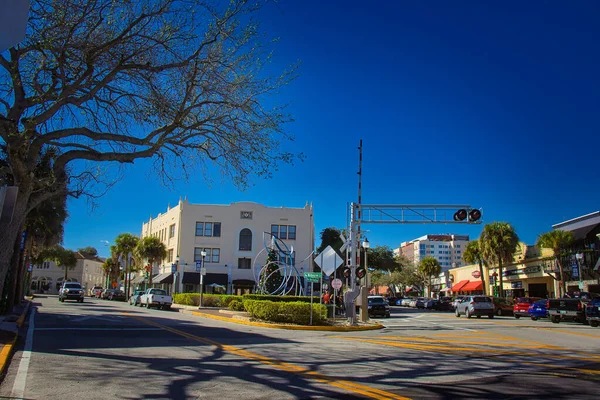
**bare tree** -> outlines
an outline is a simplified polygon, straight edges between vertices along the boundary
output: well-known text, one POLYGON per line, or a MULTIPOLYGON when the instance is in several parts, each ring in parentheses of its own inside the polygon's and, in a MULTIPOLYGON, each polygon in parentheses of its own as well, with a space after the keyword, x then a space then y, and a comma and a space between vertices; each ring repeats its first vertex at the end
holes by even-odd
POLYGON ((112 0, 33 0, 31 7, 26 40, 0 56, 0 143, 6 146, 6 162, 0 175, 10 174, 20 191, 10 227, 0 233, 0 280, 5 278, 16 238, 28 212, 46 199, 64 194, 65 183, 70 196, 98 195, 118 177, 98 170, 97 162, 130 163, 143 158, 153 158, 158 177, 166 183, 175 177, 187 178, 191 167, 204 171, 208 164, 216 164, 225 177, 243 189, 254 177, 269 177, 282 162, 291 162, 297 157, 283 149, 282 142, 292 139, 283 130, 283 125, 292 119, 269 97, 295 77, 295 65, 278 76, 271 76, 262 69, 271 59, 270 49, 260 43, 265 37, 252 17, 261 3, 235 0, 225 3, 188 0, 160 0, 132 2, 116 2, 112 0), (31 173, 46 147, 57 149, 51 176, 38 180, 31 173))

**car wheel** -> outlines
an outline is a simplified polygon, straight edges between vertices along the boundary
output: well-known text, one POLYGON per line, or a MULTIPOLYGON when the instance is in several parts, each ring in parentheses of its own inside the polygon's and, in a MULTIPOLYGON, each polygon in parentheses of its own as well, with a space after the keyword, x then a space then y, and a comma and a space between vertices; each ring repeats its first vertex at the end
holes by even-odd
POLYGON ((479 315, 475 316, 479 319, 481 318, 481 315, 479 315))
POLYGON ((391 315, 389 312, 387 315, 386 313, 386 318, 390 318, 391 316, 391 315))
POLYGON ((498 309, 496 313, 497 316, 502 316, 502 309, 498 309))
POLYGON ((465 312, 465 317, 470 318, 471 318, 471 312, 470 314, 468 307, 467 310, 465 312))
POLYGON ((455 315, 458 319, 460 316, 460 314, 457 308, 455 311, 455 315))
POLYGON ((560 316, 552 316, 551 319, 552 323, 559 323, 560 321, 560 316))
POLYGON ((494 314, 489 314, 488 317, 489 319, 493 319, 494 318, 494 314))
POLYGON ((600 326, 600 321, 589 321, 591 327, 596 327, 600 326))
POLYGON ((531 320, 535 321, 538 320, 538 317, 533 317, 532 315, 531 320))
POLYGON ((519 315, 515 315, 515 319, 519 319, 521 317, 519 315))

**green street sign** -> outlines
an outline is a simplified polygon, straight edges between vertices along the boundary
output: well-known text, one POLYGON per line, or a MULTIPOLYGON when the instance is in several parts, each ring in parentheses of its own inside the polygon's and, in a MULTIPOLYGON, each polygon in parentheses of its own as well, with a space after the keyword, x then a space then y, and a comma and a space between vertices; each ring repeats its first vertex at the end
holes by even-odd
POLYGON ((321 273, 317 272, 306 272, 304 273, 304 277, 308 282, 312 282, 315 283, 320 281, 321 277, 321 273))

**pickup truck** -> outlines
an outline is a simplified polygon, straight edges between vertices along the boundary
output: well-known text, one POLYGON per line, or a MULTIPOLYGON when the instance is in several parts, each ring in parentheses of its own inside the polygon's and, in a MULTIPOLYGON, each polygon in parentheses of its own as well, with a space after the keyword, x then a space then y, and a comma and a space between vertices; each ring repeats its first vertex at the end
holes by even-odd
POLYGON ((75 300, 80 303, 83 303, 84 299, 84 291, 80 283, 74 282, 65 282, 59 291, 59 296, 58 298, 60 302, 64 302, 66 300, 75 300))
POLYGON ((574 292, 566 295, 566 297, 555 299, 549 299, 547 305, 548 315, 553 323, 558 323, 564 320, 571 320, 583 323, 587 323, 586 316, 586 304, 599 295, 586 292, 574 292))
POLYGON ((155 307, 165 309, 170 309, 173 301, 171 296, 167 295, 166 291, 161 289, 149 288, 140 296, 139 305, 143 307, 144 305, 148 308, 155 307))

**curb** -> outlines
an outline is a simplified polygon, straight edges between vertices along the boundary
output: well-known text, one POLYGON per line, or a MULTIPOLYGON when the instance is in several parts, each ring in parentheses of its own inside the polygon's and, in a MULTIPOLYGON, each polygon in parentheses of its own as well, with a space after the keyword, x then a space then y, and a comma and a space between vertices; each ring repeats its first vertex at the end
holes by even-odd
MULTIPOLYGON (((18 338, 18 334, 16 332, 11 343, 5 344, 0 353, 0 376, 4 373, 9 360, 12 354, 15 345, 18 338)), ((31 303, 29 300, 26 305, 24 310, 18 319, 16 323, 17 327, 21 328, 24 322, 25 318, 28 313, 31 303)))
POLYGON ((329 331, 338 332, 361 331, 384 329, 384 325, 378 324, 367 326, 310 326, 292 325, 272 324, 239 320, 234 319, 230 317, 222 317, 210 314, 193 311, 190 313, 193 315, 233 323, 261 327, 276 329, 312 331, 329 331))

